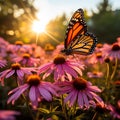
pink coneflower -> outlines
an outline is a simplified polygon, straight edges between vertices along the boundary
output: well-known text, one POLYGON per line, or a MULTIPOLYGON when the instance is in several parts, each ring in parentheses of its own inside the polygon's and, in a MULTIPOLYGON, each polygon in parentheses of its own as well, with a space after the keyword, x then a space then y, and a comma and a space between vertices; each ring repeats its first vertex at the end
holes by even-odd
POLYGON ((34 68, 30 68, 22 67, 21 66, 19 63, 16 63, 12 64, 10 69, 5 70, 0 73, 0 78, 3 85, 4 85, 4 78, 8 78, 12 76, 13 75, 14 75, 20 79, 21 81, 23 79, 24 75, 28 75, 32 74, 33 71, 35 71, 34 68))
POLYGON ((87 72, 87 76, 90 78, 99 78, 103 77, 103 73, 102 72, 98 72, 94 71, 96 72, 87 72))
POLYGON ((108 113, 109 112, 108 105, 104 103, 105 104, 93 103, 93 100, 92 102, 92 106, 95 111, 96 112, 100 114, 108 113))
POLYGON ((116 107, 115 107, 111 105, 108 106, 109 110, 110 110, 110 114, 115 118, 116 118, 120 119, 120 100, 119 100, 116 107))
POLYGON ((52 96, 55 95, 57 95, 56 91, 57 89, 57 87, 53 84, 49 82, 47 82, 41 81, 41 78, 37 75, 36 74, 28 76, 27 81, 26 79, 26 84, 20 86, 14 89, 8 93, 8 95, 12 94, 9 98, 7 102, 8 103, 12 102, 13 105, 14 103, 20 96, 24 91, 28 90, 28 95, 34 109, 35 108, 38 106, 38 102, 42 100, 43 99, 47 100, 45 101, 50 101, 52 100, 52 96))
POLYGON ((37 58, 40 57, 44 57, 45 55, 45 50, 39 46, 38 46, 35 44, 31 44, 32 53, 31 53, 33 57, 37 58))
POLYGON ((35 58, 33 58, 30 54, 26 53, 21 56, 14 58, 13 61, 16 62, 20 63, 25 66, 35 66, 41 61, 39 59, 35 58))
POLYGON ((23 47, 23 42, 21 41, 16 41, 14 46, 13 44, 12 52, 13 51, 14 52, 23 51, 24 50, 23 47))
POLYGON ((20 115, 20 113, 16 111, 8 110, 0 110, 0 120, 15 120, 15 115, 20 115))
POLYGON ((120 59, 120 46, 117 42, 111 45, 109 45, 105 44, 102 49, 104 55, 111 58, 116 58, 120 59))
POLYGON ((101 52, 101 50, 103 46, 103 44, 99 43, 96 45, 95 52, 96 53, 97 52, 101 52))
POLYGON ((102 53, 103 52, 98 52, 93 54, 88 58, 88 62, 92 64, 98 63, 98 62, 102 64, 103 63, 105 58, 102 53))
POLYGON ((17 54, 26 53, 24 52, 30 53, 31 51, 31 46, 29 45, 24 45, 22 41, 16 41, 15 44, 11 44, 11 47, 10 45, 8 50, 12 52, 12 53, 16 53, 17 51, 17 54))
POLYGON ((95 109, 95 111, 101 114, 107 113, 108 112, 108 108, 106 104, 102 105, 97 103, 95 109))
POLYGON ((57 44, 56 48, 53 52, 53 56, 54 56, 61 53, 62 52, 60 51, 64 49, 64 45, 62 44, 58 45, 57 44))
POLYGON ((66 60, 65 57, 61 56, 57 56, 59 57, 56 57, 53 61, 39 67, 38 71, 39 73, 43 73, 43 72, 45 73, 43 77, 44 78, 45 78, 51 74, 52 72, 54 75, 54 80, 60 80, 64 81, 66 77, 70 80, 71 80, 73 75, 73 77, 77 77, 79 75, 77 74, 82 75, 82 71, 80 71, 84 69, 84 68, 83 64, 81 64, 75 61, 71 60, 66 60))
POLYGON ((67 96, 64 100, 65 103, 67 103, 68 101, 69 105, 69 106, 73 106, 75 102, 76 103, 77 102, 79 107, 82 109, 84 108, 88 109, 91 105, 91 101, 97 102, 98 103, 102 105, 103 105, 103 101, 102 100, 95 92, 101 92, 101 90, 96 86, 92 86, 92 83, 85 80, 86 79, 80 78, 76 78, 75 80, 71 81, 65 81, 57 84, 62 87, 61 88, 60 94, 67 94, 67 96))

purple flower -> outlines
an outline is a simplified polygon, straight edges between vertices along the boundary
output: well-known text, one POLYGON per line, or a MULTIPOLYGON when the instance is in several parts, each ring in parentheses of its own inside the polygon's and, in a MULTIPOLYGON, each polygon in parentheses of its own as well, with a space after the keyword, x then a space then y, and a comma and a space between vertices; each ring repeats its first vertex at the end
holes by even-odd
POLYGON ((21 41, 17 41, 16 40, 15 45, 12 46, 12 50, 13 52, 24 51, 23 46, 23 42, 21 41))
POLYGON ((95 52, 95 53, 98 52, 96 53, 101 52, 102 47, 103 49, 103 44, 99 43, 96 45, 95 52))
POLYGON ((30 68, 22 67, 21 66, 19 63, 15 63, 13 64, 12 64, 10 69, 5 70, 0 73, 0 78, 3 85, 4 85, 4 78, 8 78, 12 76, 13 75, 14 75, 20 79, 21 81, 26 73, 26 75, 32 74, 32 71, 35 71, 34 68, 30 68))
POLYGON ((96 110, 95 111, 100 114, 104 114, 109 112, 108 105, 106 104, 100 104, 98 103, 94 104, 94 102, 92 107, 96 110))
POLYGON ((20 115, 20 113, 16 111, 8 110, 0 110, 0 120, 15 120, 15 115, 20 115))
POLYGON ((103 53, 104 56, 112 58, 116 58, 120 59, 120 44, 118 44, 117 42, 111 45, 105 44, 102 49, 103 53))
POLYGON ((91 105, 92 101, 91 103, 92 100, 94 104, 96 102, 98 103, 102 105, 103 105, 103 101, 102 100, 96 93, 97 92, 101 92, 101 90, 96 86, 92 86, 92 83, 87 81, 82 78, 76 78, 75 80, 71 81, 65 81, 57 84, 60 86, 61 86, 60 94, 67 94, 66 98, 64 100, 65 103, 69 103, 69 106, 73 106, 75 102, 76 103, 77 102, 79 107, 82 109, 83 108, 88 109, 91 105))
POLYGON ((108 106, 109 111, 110 109, 110 114, 115 118, 116 118, 120 119, 120 100, 119 100, 116 107, 115 107, 111 105, 108 106))
POLYGON ((77 74, 82 75, 82 71, 80 71, 84 69, 84 68, 83 64, 81 64, 75 61, 71 60, 66 60, 63 56, 59 56, 57 57, 51 62, 47 63, 43 65, 38 68, 38 73, 45 73, 43 77, 43 79, 47 77, 52 73, 54 74, 54 80, 60 80, 64 81, 66 77, 67 78, 70 80, 72 80, 72 76, 75 77, 76 77, 79 75, 77 74))
POLYGON ((103 73, 101 72, 87 72, 87 76, 90 78, 99 78, 103 77, 103 73))
POLYGON ((37 75, 36 74, 28 76, 27 81, 27 83, 16 88, 9 92, 8 95, 11 95, 8 100, 7 103, 9 104, 11 101, 13 105, 14 103, 20 96, 23 92, 28 90, 28 95, 30 100, 32 104, 32 107, 35 108, 38 106, 38 102, 42 100, 43 99, 47 100, 45 101, 50 101, 52 100, 52 96, 55 95, 57 96, 57 91, 56 93, 57 87, 53 86, 55 85, 49 82, 45 82, 41 81, 41 78, 37 75))
POLYGON ((31 54, 26 53, 24 54, 22 55, 24 56, 20 56, 13 59, 14 62, 16 62, 20 63, 25 66, 35 66, 41 61, 38 59, 34 58, 31 56, 29 55, 31 54))
POLYGON ((55 50, 53 52, 53 56, 57 55, 61 53, 61 49, 62 51, 64 49, 64 45, 62 44, 58 45, 57 45, 55 50))
POLYGON ((88 58, 88 62, 92 64, 98 63, 98 62, 102 64, 103 63, 105 58, 102 53, 103 52, 97 52, 93 54, 88 58))
POLYGON ((35 58, 42 58, 43 59, 45 55, 45 51, 42 47, 38 46, 35 44, 31 44, 31 46, 30 46, 32 50, 32 53, 29 54, 33 54, 31 55, 35 58))

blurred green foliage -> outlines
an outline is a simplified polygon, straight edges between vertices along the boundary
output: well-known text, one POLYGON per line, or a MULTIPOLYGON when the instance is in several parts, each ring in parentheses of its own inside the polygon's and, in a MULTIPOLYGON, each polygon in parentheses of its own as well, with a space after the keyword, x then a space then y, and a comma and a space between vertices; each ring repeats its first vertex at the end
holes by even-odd
POLYGON ((119 25, 120 19, 120 10, 118 10, 112 11, 112 6, 113 5, 109 4, 108 0, 103 0, 103 2, 101 2, 98 6, 98 13, 94 13, 94 11, 92 17, 89 19, 90 25, 89 24, 90 29, 97 37, 99 42, 106 43, 104 42, 111 43, 112 43, 116 41, 116 38, 120 36, 120 23, 119 25))

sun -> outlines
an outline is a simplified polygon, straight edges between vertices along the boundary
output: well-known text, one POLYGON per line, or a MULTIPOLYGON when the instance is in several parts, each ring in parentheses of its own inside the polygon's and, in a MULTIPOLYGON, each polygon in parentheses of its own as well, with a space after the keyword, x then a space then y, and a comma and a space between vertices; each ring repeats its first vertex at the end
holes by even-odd
POLYGON ((41 33, 45 32, 46 26, 47 22, 46 24, 44 21, 37 20, 34 20, 32 24, 32 30, 37 33, 41 33))

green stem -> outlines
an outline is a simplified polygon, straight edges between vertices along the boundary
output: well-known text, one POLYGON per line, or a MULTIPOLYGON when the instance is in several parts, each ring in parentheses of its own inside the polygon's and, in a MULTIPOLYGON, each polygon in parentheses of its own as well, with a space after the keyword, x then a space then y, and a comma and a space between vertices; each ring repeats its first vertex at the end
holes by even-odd
POLYGON ((109 86, 109 80, 110 68, 110 64, 108 63, 106 63, 106 75, 105 88, 105 95, 106 93, 105 97, 105 101, 107 104, 108 100, 108 94, 107 96, 108 92, 107 92, 109 89, 110 84, 109 86))
POLYGON ((24 94, 22 94, 23 99, 24 99, 27 106, 27 109, 33 120, 36 120, 32 112, 32 110, 29 105, 29 103, 24 94))
POLYGON ((30 114, 33 120, 36 120, 32 112, 32 110, 29 105, 29 103, 25 97, 24 98, 26 99, 26 103, 28 111, 30 114))
POLYGON ((39 120, 39 117, 40 113, 41 112, 37 111, 36 118, 35 120, 39 120))
POLYGON ((110 69, 109 64, 110 63, 105 64, 107 65, 106 68, 107 66, 106 75, 106 87, 108 87, 108 85, 109 81, 108 83, 110 69))
POLYGON ((117 69, 118 59, 116 57, 115 61, 115 65, 111 76, 110 80, 112 80, 115 74, 117 69))
POLYGON ((62 108, 65 118, 65 120, 69 120, 68 115, 67 117, 66 107, 64 103, 64 99, 62 94, 62 108))
POLYGON ((92 120, 96 120, 97 113, 96 111, 92 119, 92 120))

